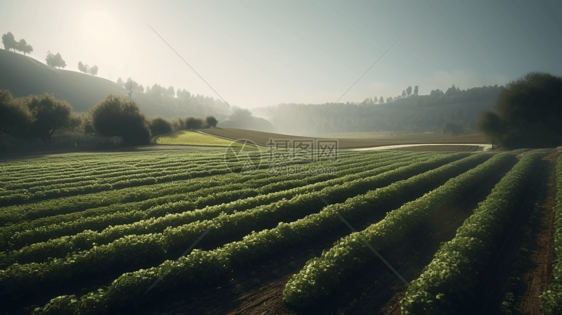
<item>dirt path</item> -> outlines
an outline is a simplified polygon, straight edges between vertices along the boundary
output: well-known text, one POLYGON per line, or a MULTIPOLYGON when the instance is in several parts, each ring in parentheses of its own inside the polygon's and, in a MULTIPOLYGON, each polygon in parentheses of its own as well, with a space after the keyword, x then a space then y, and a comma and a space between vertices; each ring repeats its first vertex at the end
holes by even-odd
POLYGON ((435 144, 402 144, 382 146, 371 147, 355 149, 350 149, 355 151, 378 150, 383 150, 400 149, 404 148, 423 147, 434 147, 438 146, 455 147, 457 148, 462 146, 475 147, 481 147, 483 151, 487 151, 492 148, 492 144, 449 144, 451 143, 445 144, 435 144))
POLYGON ((283 291, 292 274, 289 274, 258 289, 243 294, 237 301, 240 301, 240 306, 235 310, 227 314, 230 315, 239 315, 262 314, 273 314, 284 315, 295 314, 297 313, 289 309, 283 301, 283 291))
POLYGON ((546 291, 550 282, 552 275, 552 264, 554 260, 554 250, 553 246, 554 242, 553 235, 555 230, 554 225, 555 214, 553 209, 555 204, 556 187, 555 182, 555 162, 557 155, 556 151, 544 159, 552 161, 552 169, 548 184, 548 193, 546 201, 542 206, 543 216, 542 223, 544 228, 537 236, 537 246, 538 250, 535 250, 532 255, 532 260, 536 267, 524 275, 524 281, 528 285, 520 305, 515 309, 524 314, 545 314, 541 307, 545 303, 539 296, 546 291))

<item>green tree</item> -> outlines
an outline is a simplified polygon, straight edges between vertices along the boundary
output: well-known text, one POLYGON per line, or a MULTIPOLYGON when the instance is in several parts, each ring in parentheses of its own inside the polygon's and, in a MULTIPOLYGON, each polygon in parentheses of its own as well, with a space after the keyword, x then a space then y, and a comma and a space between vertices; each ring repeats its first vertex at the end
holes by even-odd
POLYGON ((9 50, 8 51, 11 49, 15 51, 17 47, 18 44, 14 37, 14 35, 10 32, 7 33, 2 36, 2 41, 5 48, 5 50, 9 50))
POLYGON ((16 50, 23 52, 24 56, 26 53, 30 53, 34 51, 33 50, 32 46, 27 44, 27 42, 23 39, 21 39, 17 44, 16 50))
POLYGON ((123 138, 123 142, 127 145, 134 145, 147 144, 150 142, 151 134, 148 122, 145 116, 134 101, 114 95, 110 94, 103 100, 95 105, 91 110, 93 125, 97 134, 108 137, 119 136, 123 138))
POLYGON ((6 134, 18 138, 23 138, 28 132, 35 120, 34 116, 24 102, 14 102, 11 94, 9 90, 0 90, 0 134, 6 134))
POLYGON ((84 72, 82 73, 87 73, 89 72, 89 68, 88 65, 84 65, 81 61, 78 63, 78 67, 79 71, 84 72))
POLYGON ((52 94, 44 93, 46 94, 43 96, 32 95, 14 100, 21 102, 27 106, 35 118, 35 120, 26 136, 30 139, 40 139, 45 142, 49 142, 54 132, 60 129, 71 129, 76 127, 76 122, 73 118, 72 113, 72 108, 66 101, 56 100, 52 94))
POLYGON ((126 89, 130 99, 132 99, 132 94, 135 92, 140 92, 140 93, 144 92, 144 88, 136 82, 134 81, 129 77, 126 82, 125 85, 125 89, 126 89))
POLYGON ((98 67, 99 66, 95 65, 89 69, 89 73, 94 76, 96 76, 98 72, 98 67))
POLYGON ((59 52, 58 54, 54 55, 49 51, 48 51, 46 59, 47 65, 48 65, 54 68, 64 68, 66 67, 66 63, 65 62, 62 58, 59 52))
POLYGON ((218 121, 214 116, 210 115, 205 118, 205 125, 208 127, 216 127, 218 121))
POLYGON ((517 80, 510 82, 500 94, 496 104, 496 112, 488 111, 483 113, 479 122, 479 128, 501 146, 507 148, 530 147, 545 147, 562 145, 562 105, 562 77, 551 75, 547 73, 532 72, 517 80))
POLYGON ((202 119, 201 118, 193 117, 186 117, 185 122, 185 128, 188 129, 201 129, 204 123, 202 119))
POLYGON ((384 98, 381 96, 380 95, 379 102, 380 104, 384 103, 384 98))
POLYGON ((419 89, 418 91, 418 86, 415 86, 414 90, 413 94, 414 92, 414 95, 418 95, 419 91, 418 93, 419 89))
POLYGON ((406 97, 406 93, 403 89, 402 95, 401 93, 401 97, 406 97))
POLYGON ((412 88, 410 85, 406 90, 407 97, 408 95, 409 97, 412 92, 412 88))
POLYGON ((156 136, 169 133, 173 131, 173 124, 168 120, 167 119, 160 116, 156 116, 151 120, 150 125, 150 129, 152 136, 156 136))

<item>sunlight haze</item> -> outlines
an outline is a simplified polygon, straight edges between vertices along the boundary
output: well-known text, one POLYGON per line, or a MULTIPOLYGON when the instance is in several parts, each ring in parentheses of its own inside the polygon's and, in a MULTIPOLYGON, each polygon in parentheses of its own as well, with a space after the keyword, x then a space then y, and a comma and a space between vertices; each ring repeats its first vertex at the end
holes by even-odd
POLYGON ((406 87, 419 85, 421 94, 427 94, 434 89, 445 90, 453 84, 462 89, 485 85, 502 85, 531 71, 541 71, 562 75, 562 63, 559 56, 562 49, 561 33, 562 7, 560 2, 544 1, 503 1, 481 2, 451 1, 370 1, 352 2, 330 1, 87 1, 1 1, 0 6, 0 28, 3 34, 11 31, 17 39, 24 38, 34 49, 31 56, 44 62, 47 52, 60 53, 67 64, 66 70, 78 71, 78 62, 99 67, 98 76, 114 81, 130 77, 143 86, 157 84, 217 98, 216 94, 152 31, 149 24, 231 105, 246 108, 262 107, 282 103, 319 103, 334 102, 412 25, 410 31, 342 98, 340 102, 359 102, 368 97, 386 97, 399 95, 406 87))

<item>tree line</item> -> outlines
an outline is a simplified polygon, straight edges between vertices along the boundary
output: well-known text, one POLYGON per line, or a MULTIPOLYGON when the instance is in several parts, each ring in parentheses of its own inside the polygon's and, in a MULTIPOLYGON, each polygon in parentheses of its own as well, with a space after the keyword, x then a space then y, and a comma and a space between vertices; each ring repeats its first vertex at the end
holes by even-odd
MULTIPOLYGON (((5 50, 19 51, 24 54, 33 52, 33 48, 23 39, 16 41, 14 35, 10 32, 2 36, 2 40, 5 50)), ((66 68, 66 63, 60 54, 61 53, 54 54, 49 51, 47 52, 46 61, 47 65, 53 68, 66 68)), ((78 67, 81 72, 87 73, 96 76, 99 68, 95 65, 91 67, 84 65, 81 61, 78 63, 78 67)))
POLYGON ((129 77, 126 81, 120 78, 117 79, 116 83, 125 90, 130 99, 134 99, 137 96, 141 96, 162 106, 167 107, 176 111, 182 111, 187 112, 194 116, 205 116, 211 114, 218 117, 224 117, 226 113, 230 112, 229 106, 220 100, 207 96, 196 94, 192 94, 188 91, 184 89, 176 89, 172 86, 166 87, 156 84, 143 86, 129 77))
POLYGON ((24 54, 33 52, 33 49, 31 45, 27 44, 27 43, 25 39, 20 39, 20 41, 17 41, 14 36, 11 32, 7 32, 9 33, 2 35, 2 40, 5 50, 19 51, 23 53, 24 54))
POLYGON ((478 124, 479 129, 486 133, 494 143, 501 147, 511 149, 525 147, 549 147, 562 145, 562 109, 562 77, 540 72, 532 72, 509 83, 499 96, 494 110, 483 112, 478 124))
POLYGON ((110 94, 104 99, 96 104, 88 113, 72 113, 72 107, 65 101, 58 100, 52 95, 47 93, 43 96, 33 95, 14 99, 9 90, 0 90, 0 135, 4 134, 14 138, 29 142, 38 141, 49 144, 54 133, 106 137, 121 137, 125 145, 149 144, 151 137, 169 133, 176 130, 197 129, 216 126, 218 122, 214 116, 208 116, 204 119, 196 117, 176 117, 170 120, 159 116, 151 117, 144 115, 136 103, 128 98, 110 94))

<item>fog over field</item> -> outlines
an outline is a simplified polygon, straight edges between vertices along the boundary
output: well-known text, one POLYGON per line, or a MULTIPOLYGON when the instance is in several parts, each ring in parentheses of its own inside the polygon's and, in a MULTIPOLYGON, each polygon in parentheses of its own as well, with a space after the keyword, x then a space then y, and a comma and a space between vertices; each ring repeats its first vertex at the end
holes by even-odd
MULTIPOLYGON (((562 6, 553 0, 536 3, 524 1, 480 3, 439 1, 417 2, 404 1, 396 2, 377 1, 349 3, 330 1, 208 1, 159 2, 151 1, 98 1, 94 2, 58 1, 43 3, 4 1, 0 5, 0 28, 3 34, 11 32, 17 40, 24 39, 34 49, 26 55, 43 62, 48 52, 61 55, 67 71, 79 71, 79 63, 86 67, 96 65, 96 76, 115 82, 129 78, 143 88, 135 99, 149 115, 158 114, 168 118, 180 115, 204 116, 215 115, 224 126, 299 134, 321 134, 333 132, 421 132, 441 130, 446 123, 456 123, 475 132, 480 112, 493 108, 499 91, 484 88, 504 85, 530 72, 562 73, 562 64, 557 53, 562 50, 562 42, 555 40, 562 31, 559 21, 562 6), (251 124, 243 120, 243 113, 232 108, 250 109, 255 117, 265 118, 268 122, 253 119, 251 124), (150 98, 154 93, 173 96, 174 101, 150 98), (467 91, 473 88, 483 88, 461 96, 454 90, 467 91), (413 99, 417 96, 433 96, 421 101, 413 99), (185 91, 189 92, 190 100, 185 100, 185 91)), ((74 97, 47 85, 34 90, 59 94, 77 111, 85 111, 94 104, 92 100, 80 105, 74 97)), ((10 89, 15 96, 27 96, 29 91, 17 88, 4 70, 0 78, 0 89, 10 89)), ((84 82, 72 89, 88 89, 92 84, 84 82)), ((106 88, 107 92, 116 93, 117 88, 106 88)))
POLYGON ((562 315, 562 17, 562 2, 549 0, 469 1, 445 0, 410 1, 260 0, 102 0, 0 1, 0 315, 116 314, 321 315, 331 314, 422 315, 562 315))

